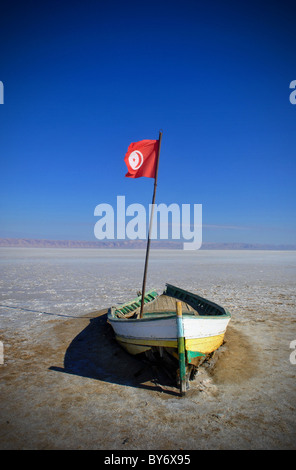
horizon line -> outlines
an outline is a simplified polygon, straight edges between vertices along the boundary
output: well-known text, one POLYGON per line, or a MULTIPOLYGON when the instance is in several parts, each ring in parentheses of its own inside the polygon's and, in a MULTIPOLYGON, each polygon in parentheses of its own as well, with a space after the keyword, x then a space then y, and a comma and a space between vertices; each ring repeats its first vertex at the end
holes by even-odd
MULTIPOLYGON (((85 240, 55 239, 35 238, 19 237, 15 238, 9 237, 0 237, 0 247, 45 248, 81 248, 85 249, 89 248, 106 249, 140 249, 146 247, 147 239, 125 240, 99 240, 89 241, 85 240)), ((296 250, 296 244, 284 244, 241 242, 203 242, 200 249, 212 249, 245 250, 267 250, 292 251, 296 250)), ((151 242, 154 246, 154 248, 170 249, 182 249, 183 246, 183 242, 178 240, 151 240, 151 242)))

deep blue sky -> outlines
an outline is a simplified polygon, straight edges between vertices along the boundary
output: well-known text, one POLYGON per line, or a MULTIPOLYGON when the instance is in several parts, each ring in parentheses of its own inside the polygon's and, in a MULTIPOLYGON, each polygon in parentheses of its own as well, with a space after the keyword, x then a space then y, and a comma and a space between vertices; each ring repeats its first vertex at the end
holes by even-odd
POLYGON ((147 205, 152 201, 153 179, 125 179, 126 167, 123 159, 129 144, 142 139, 157 139, 159 129, 163 128, 163 137, 156 202, 203 204, 203 240, 221 242, 296 243, 296 225, 295 208, 296 106, 289 102, 289 83, 296 78, 296 44, 295 6, 294 2, 226 1, 72 1, 2 2, 0 20, 0 79, 4 84, 4 105, 0 105, 1 209, 0 236, 59 239, 94 240, 94 208, 101 203, 115 204, 117 195, 125 195, 127 204, 138 202, 147 205))

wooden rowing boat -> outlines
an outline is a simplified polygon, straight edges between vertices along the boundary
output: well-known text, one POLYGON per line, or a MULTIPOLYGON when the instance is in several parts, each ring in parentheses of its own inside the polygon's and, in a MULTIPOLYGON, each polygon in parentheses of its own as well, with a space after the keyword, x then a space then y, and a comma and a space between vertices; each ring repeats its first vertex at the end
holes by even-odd
POLYGON ((182 310, 182 323, 184 334, 186 367, 188 372, 199 365, 204 358, 222 345, 226 329, 231 317, 229 312, 222 307, 197 295, 166 283, 166 288, 161 296, 154 290, 147 292, 144 298, 144 307, 142 316, 140 319, 141 296, 122 305, 112 307, 108 314, 108 321, 112 327, 117 341, 123 347, 131 354, 135 355, 157 349, 161 357, 164 352, 178 359, 178 333, 176 317, 176 302, 181 302, 182 310))

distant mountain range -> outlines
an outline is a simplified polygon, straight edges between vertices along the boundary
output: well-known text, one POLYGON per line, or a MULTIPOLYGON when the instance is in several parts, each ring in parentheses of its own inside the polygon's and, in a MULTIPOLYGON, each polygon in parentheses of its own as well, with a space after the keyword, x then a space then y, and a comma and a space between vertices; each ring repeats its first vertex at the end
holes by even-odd
MULTIPOLYGON (((119 249, 146 249, 146 240, 125 240, 103 241, 86 241, 64 240, 26 239, 28 238, 0 238, 0 247, 18 247, 41 248, 74 248, 119 249)), ((201 249, 202 250, 286 250, 296 250, 296 245, 280 245, 262 244, 240 243, 203 243, 201 249)), ((151 247, 154 249, 172 249, 181 250, 183 247, 183 243, 179 241, 151 240, 151 247)))

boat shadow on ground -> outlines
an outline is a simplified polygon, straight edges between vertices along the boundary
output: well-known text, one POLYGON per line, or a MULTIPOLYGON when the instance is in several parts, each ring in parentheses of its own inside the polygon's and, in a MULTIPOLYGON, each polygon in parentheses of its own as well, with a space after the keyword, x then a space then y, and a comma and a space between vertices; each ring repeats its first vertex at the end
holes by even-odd
POLYGON ((66 351, 64 358, 64 368, 52 366, 50 370, 76 375, 89 378, 100 381, 159 392, 175 396, 179 396, 179 392, 172 380, 166 373, 164 368, 156 364, 151 363, 141 355, 136 357, 129 354, 116 342, 112 328, 107 322, 107 313, 91 319, 87 327, 82 330, 71 342, 66 351))

